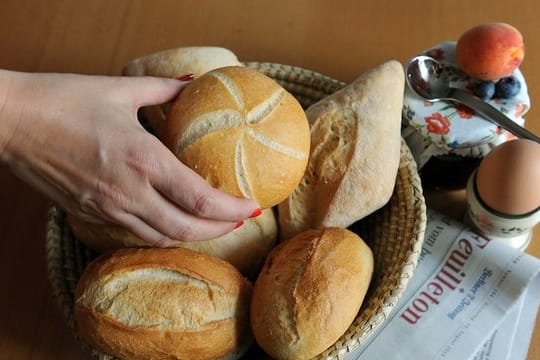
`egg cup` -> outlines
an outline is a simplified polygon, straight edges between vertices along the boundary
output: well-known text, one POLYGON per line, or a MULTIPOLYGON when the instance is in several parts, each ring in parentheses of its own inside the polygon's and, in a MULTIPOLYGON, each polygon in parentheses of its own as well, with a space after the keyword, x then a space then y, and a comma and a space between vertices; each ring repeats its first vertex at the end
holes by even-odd
POLYGON ((505 214, 491 208, 483 201, 479 195, 476 183, 476 176, 477 170, 475 170, 468 179, 466 190, 467 208, 465 216, 465 223, 494 240, 500 241, 514 248, 525 250, 531 240, 532 234, 532 230, 536 224, 540 222, 540 207, 528 213, 520 215, 511 215, 505 214))

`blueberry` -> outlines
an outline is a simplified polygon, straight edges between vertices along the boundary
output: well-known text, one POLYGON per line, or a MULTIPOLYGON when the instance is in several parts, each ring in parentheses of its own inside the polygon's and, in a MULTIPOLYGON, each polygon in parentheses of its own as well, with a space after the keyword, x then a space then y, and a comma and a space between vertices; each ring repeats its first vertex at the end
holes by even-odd
POLYGON ((512 77, 506 77, 501 79, 496 83, 495 90, 495 95, 497 98, 508 99, 512 98, 518 94, 521 89, 521 85, 520 81, 516 78, 511 76, 512 77))
POLYGON ((494 97, 495 91, 495 83, 490 81, 483 81, 475 84, 472 89, 474 94, 480 98, 484 100, 489 100, 494 97))

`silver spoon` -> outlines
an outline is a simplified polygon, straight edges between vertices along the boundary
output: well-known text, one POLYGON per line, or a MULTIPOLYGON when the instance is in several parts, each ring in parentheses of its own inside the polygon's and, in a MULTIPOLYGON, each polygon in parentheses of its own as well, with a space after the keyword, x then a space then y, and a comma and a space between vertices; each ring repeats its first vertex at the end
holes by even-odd
POLYGON ((461 103, 471 108, 487 119, 500 126, 518 137, 540 142, 540 138, 519 125, 489 104, 478 98, 458 88, 450 87, 448 79, 443 75, 443 66, 436 60, 428 56, 417 56, 410 61, 406 70, 406 80, 411 89, 420 96, 429 101, 433 102, 443 100, 448 100, 461 103))

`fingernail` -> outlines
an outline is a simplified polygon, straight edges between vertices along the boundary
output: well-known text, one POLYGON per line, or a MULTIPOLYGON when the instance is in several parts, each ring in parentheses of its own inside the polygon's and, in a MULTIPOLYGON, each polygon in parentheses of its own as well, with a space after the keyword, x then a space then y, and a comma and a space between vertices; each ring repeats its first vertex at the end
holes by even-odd
POLYGON ((176 78, 177 80, 184 81, 190 81, 194 80, 195 77, 193 73, 189 73, 176 78))
POLYGON ((253 218, 258 216, 261 215, 262 211, 261 208, 259 208, 255 209, 250 215, 249 218, 253 218))
POLYGON ((235 225, 233 229, 237 229, 238 228, 244 224, 244 222, 245 221, 241 220, 239 221, 235 224, 235 225))

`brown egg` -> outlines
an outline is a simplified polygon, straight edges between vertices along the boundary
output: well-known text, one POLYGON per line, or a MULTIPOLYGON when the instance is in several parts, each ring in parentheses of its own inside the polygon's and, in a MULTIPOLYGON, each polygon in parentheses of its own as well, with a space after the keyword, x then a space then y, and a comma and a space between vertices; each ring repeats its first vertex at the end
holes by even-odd
POLYGON ((503 143, 492 150, 482 161, 478 169, 476 182, 479 195, 486 205, 495 210, 507 215, 520 215, 528 213, 540 207, 540 144, 530 140, 518 139, 503 143))

